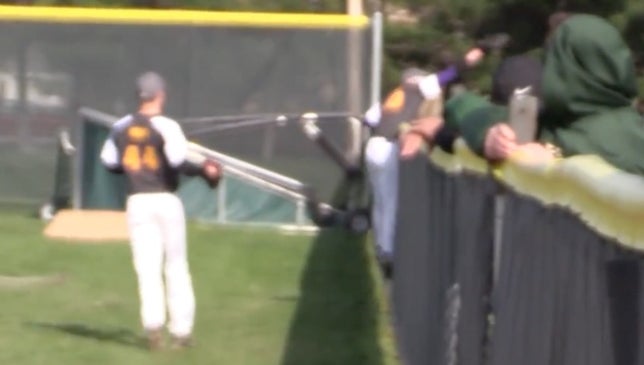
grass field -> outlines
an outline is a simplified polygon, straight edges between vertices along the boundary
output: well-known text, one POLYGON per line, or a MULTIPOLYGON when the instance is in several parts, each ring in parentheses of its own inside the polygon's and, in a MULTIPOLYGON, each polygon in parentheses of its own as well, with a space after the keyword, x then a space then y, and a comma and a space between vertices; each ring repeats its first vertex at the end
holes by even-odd
POLYGON ((197 299, 196 347, 183 352, 148 353, 142 345, 139 335, 138 302, 128 246, 124 244, 98 245, 77 245, 47 241, 41 237, 42 223, 23 214, 0 213, 0 304, 0 364, 23 365, 147 364, 332 365, 387 365, 396 363, 380 280, 365 242, 338 231, 325 231, 314 237, 290 236, 270 231, 246 231, 229 228, 190 226, 190 261, 197 299), (38 284, 25 280, 25 276, 63 274, 65 279, 59 283, 38 284))
POLYGON ((20 148, 17 144, 0 143, 0 170, 4 176, 0 181, 0 196, 3 201, 26 201, 42 204, 51 196, 53 187, 56 156, 56 144, 32 145, 20 148))

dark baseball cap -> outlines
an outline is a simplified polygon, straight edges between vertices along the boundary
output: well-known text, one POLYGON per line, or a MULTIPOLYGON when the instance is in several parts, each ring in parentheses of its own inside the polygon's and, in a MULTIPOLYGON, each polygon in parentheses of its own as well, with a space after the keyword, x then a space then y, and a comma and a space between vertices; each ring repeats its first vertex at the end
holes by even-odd
POLYGON ((155 72, 150 71, 142 74, 138 77, 136 82, 137 92, 138 97, 142 101, 149 101, 153 99, 161 93, 165 91, 165 81, 162 76, 155 72))
POLYGON ((504 105, 509 102, 515 90, 530 87, 534 96, 540 97, 541 91, 542 63, 537 59, 528 55, 518 55, 504 59, 494 73, 493 77, 491 98, 494 103, 504 105))

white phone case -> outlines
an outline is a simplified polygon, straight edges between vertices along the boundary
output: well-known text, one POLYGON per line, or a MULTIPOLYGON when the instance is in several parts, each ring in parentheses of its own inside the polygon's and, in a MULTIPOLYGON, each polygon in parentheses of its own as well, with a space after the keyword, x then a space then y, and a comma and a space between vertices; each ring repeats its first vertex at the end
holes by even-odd
POLYGON ((520 89, 515 91, 510 102, 509 113, 509 123, 517 135, 517 142, 521 144, 534 141, 536 137, 537 127, 538 105, 538 98, 530 94, 530 88, 520 89))

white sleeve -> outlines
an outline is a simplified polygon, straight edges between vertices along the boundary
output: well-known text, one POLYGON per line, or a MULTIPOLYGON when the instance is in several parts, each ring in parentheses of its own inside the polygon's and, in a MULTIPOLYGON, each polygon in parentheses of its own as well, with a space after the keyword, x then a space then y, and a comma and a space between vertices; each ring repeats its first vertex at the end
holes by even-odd
POLYGON ((120 163, 119 160, 119 154, 113 139, 111 135, 104 143, 101 153, 100 157, 103 165, 109 168, 114 168, 118 167, 120 163))
POLYGON ((175 121, 171 119, 163 117, 155 117, 152 121, 155 127, 161 134, 164 140, 164 152, 168 162, 171 166, 176 168, 183 164, 186 160, 188 152, 188 142, 179 124, 175 121))
POLYGON ((438 78, 436 74, 431 74, 422 78, 418 85, 419 89, 423 95, 426 100, 431 100, 436 99, 441 96, 442 91, 440 85, 438 78))
POLYGON ((102 149, 100 157, 103 164, 105 166, 108 168, 118 168, 121 164, 120 157, 118 149, 114 140, 114 135, 124 128, 130 123, 132 119, 131 115, 128 115, 115 122, 113 126, 109 136, 105 142, 102 149))
POLYGON ((381 118, 381 107, 380 103, 376 103, 369 108, 365 114, 365 120, 368 125, 372 127, 373 127, 377 126, 380 122, 381 118))

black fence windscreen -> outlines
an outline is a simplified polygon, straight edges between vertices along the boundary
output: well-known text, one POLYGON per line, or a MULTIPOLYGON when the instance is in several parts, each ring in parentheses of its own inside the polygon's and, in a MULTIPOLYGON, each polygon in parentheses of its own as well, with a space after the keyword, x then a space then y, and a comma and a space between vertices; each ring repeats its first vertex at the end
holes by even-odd
POLYGON ((640 313, 644 308, 642 301, 642 254, 622 248, 618 242, 605 238, 591 229, 574 214, 564 209, 545 205, 533 199, 502 188, 492 178, 464 173, 449 174, 429 162, 425 158, 401 164, 401 187, 393 291, 394 308, 403 357, 411 364, 480 365, 630 365, 641 364, 643 358, 641 341, 644 328, 640 313), (500 208, 502 202, 502 229, 495 232, 495 214, 500 208))

